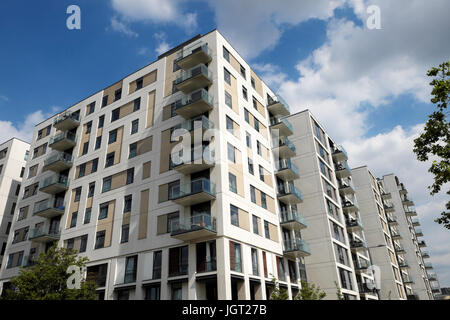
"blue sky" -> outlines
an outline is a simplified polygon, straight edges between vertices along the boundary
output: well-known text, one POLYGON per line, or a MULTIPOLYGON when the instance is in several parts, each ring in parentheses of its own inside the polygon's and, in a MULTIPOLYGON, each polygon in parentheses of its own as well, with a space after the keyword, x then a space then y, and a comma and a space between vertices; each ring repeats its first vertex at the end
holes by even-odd
POLYGON ((205 33, 217 27, 272 88, 280 91, 295 112, 309 107, 337 141, 341 141, 350 154, 352 166, 367 165, 378 175, 395 172, 407 185, 419 211, 426 240, 435 245, 429 249, 442 285, 450 286, 450 250, 441 244, 450 242, 449 232, 432 222, 446 200, 444 195, 429 197, 425 186, 431 183, 431 177, 427 172, 428 165, 416 161, 411 151, 413 138, 419 133, 430 112, 428 80, 425 75, 427 68, 449 59, 450 45, 445 34, 438 30, 449 30, 449 1, 437 0, 429 4, 422 0, 394 1, 339 0, 332 3, 320 0, 274 2, 267 0, 192 1, 182 0, 77 0, 73 1, 53 0, 38 1, 6 0, 0 3, 0 112, 0 140, 7 140, 12 134, 28 140, 31 134, 30 126, 98 91, 155 60, 160 50, 168 49, 200 33, 205 33), (365 27, 366 9, 371 3, 381 7, 382 30, 369 30, 365 27), (66 9, 71 3, 81 7, 81 30, 67 30, 66 25, 66 9))

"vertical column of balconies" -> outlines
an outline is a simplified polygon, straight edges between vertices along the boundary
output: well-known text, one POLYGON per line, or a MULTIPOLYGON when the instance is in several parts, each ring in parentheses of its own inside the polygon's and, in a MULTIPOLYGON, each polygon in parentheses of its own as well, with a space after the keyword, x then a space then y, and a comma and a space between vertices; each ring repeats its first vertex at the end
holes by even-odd
POLYGON ((46 243, 58 240, 60 235, 59 224, 59 219, 64 213, 65 207, 64 198, 69 186, 68 173, 73 165, 72 150, 77 145, 76 128, 80 125, 79 112, 74 113, 67 111, 54 119, 53 127, 59 131, 49 140, 49 147, 53 150, 44 161, 43 172, 51 172, 42 179, 39 186, 39 191, 50 195, 50 197, 42 201, 35 203, 34 207, 33 214, 50 220, 48 226, 43 225, 30 231, 29 239, 33 241, 46 243))
POLYGON ((193 209, 193 206, 214 201, 216 197, 215 184, 209 179, 209 175, 194 179, 191 175, 211 168, 215 165, 210 151, 203 146, 202 139, 196 139, 199 134, 202 138, 205 131, 214 128, 214 124, 209 119, 209 112, 213 111, 214 103, 208 89, 212 84, 212 74, 207 65, 211 62, 212 58, 210 50, 206 43, 202 42, 181 50, 175 61, 181 69, 181 73, 175 81, 176 88, 184 94, 175 103, 175 113, 186 119, 174 129, 183 129, 182 139, 190 139, 190 154, 180 154, 180 161, 172 165, 174 169, 187 177, 189 181, 171 189, 169 193, 169 200, 185 207, 185 215, 172 221, 171 232, 171 237, 184 241, 193 241, 210 239, 216 236, 216 219, 212 216, 210 208, 199 210, 193 209))
POLYGON ((268 108, 270 119, 270 128, 274 143, 275 174, 277 181, 277 194, 280 210, 280 225, 282 229, 284 253, 286 257, 294 259, 310 255, 310 251, 308 243, 301 239, 301 229, 306 228, 307 226, 305 217, 298 212, 297 204, 302 202, 303 198, 301 192, 294 185, 294 180, 299 179, 299 169, 291 162, 291 158, 296 155, 296 148, 288 138, 293 132, 292 126, 286 118, 290 113, 288 105, 281 97, 277 96, 273 99, 269 99, 267 108, 268 108))

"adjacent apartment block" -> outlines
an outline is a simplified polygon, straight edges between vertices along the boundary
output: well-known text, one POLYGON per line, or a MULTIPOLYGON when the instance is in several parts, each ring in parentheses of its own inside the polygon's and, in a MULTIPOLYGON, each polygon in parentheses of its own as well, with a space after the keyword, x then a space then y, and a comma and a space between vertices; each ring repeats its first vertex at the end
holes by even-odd
POLYGON ((386 193, 390 193, 392 198, 390 200, 392 208, 392 213, 398 220, 398 224, 395 228, 395 234, 397 234, 397 243, 401 249, 396 253, 402 256, 404 261, 408 264, 407 274, 403 273, 401 278, 406 289, 406 294, 412 299, 429 300, 433 300, 432 288, 430 284, 430 277, 434 282, 436 275, 429 271, 433 268, 431 263, 424 261, 430 257, 428 252, 422 249, 427 245, 420 238, 424 237, 420 227, 420 222, 416 217, 417 213, 414 207, 414 202, 407 196, 408 192, 403 183, 393 174, 384 175, 380 182, 386 193))
POLYGON ((348 157, 344 149, 336 144, 326 132, 308 109, 285 118, 292 124, 295 133, 289 138, 293 147, 297 151, 297 155, 292 157, 292 164, 299 172, 300 179, 294 181, 295 186, 303 192, 303 201, 300 207, 308 226, 302 234, 302 238, 310 244, 312 255, 306 259, 306 270, 309 280, 318 285, 327 293, 326 299, 337 300, 337 288, 341 289, 344 299, 349 300, 357 300, 362 299, 373 300, 378 298, 374 285, 374 275, 370 269, 371 261, 364 233, 365 228, 360 220, 360 211, 352 182, 352 173, 347 163, 348 157))
MULTIPOLYGON (((304 257, 310 255, 309 246, 302 235, 308 224, 300 212, 302 197, 294 182, 300 176, 290 160, 297 154, 287 138, 292 132, 292 126, 281 118, 290 114, 288 106, 268 88, 219 32, 215 30, 205 35, 200 35, 163 54, 154 62, 37 125, 35 129, 31 147, 34 151, 26 166, 25 172, 30 173, 24 179, 1 270, 0 280, 4 289, 21 268, 32 265, 34 257, 54 244, 75 249, 90 259, 86 276, 97 282, 99 299, 268 299, 273 288, 272 278, 276 278, 291 298, 298 293, 301 279, 306 280, 304 257), (270 139, 273 132, 277 139, 270 139)), ((342 268, 343 281, 351 281, 350 292, 357 298, 357 286, 349 253, 347 265, 342 268)), ((349 249, 344 223, 341 219, 341 234, 344 248, 349 249)))
POLYGON ((16 209, 22 180, 25 173, 25 167, 29 152, 30 145, 22 140, 14 138, 0 145, 0 244, 1 248, 0 255, 0 267, 7 245, 7 239, 10 232, 13 221, 13 217, 16 209))

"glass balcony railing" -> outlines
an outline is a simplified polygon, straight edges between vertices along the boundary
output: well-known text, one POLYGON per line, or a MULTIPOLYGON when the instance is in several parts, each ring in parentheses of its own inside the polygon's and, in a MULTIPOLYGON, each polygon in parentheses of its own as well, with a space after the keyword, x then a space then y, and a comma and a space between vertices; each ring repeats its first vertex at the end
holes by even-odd
POLYGON ((45 178, 44 180, 40 182, 40 189, 43 189, 53 185, 58 185, 62 187, 63 188, 67 188, 69 184, 69 180, 67 176, 57 175, 59 174, 54 174, 49 177, 45 178))
POLYGON ((54 151, 48 156, 44 162, 44 166, 47 166, 56 162, 62 161, 62 162, 66 163, 71 166, 72 164, 72 157, 70 154, 62 152, 54 151))
POLYGON ((196 231, 200 229, 206 229, 212 232, 216 233, 216 219, 210 215, 211 214, 206 212, 204 213, 197 213, 190 217, 186 221, 182 221, 179 219, 175 219, 171 221, 171 234, 174 235, 181 233, 196 231))
POLYGON ((358 203, 356 199, 357 198, 352 199, 352 200, 345 198, 344 198, 342 202, 342 206, 345 211, 349 210, 354 210, 354 211, 358 209, 359 207, 358 203))
POLYGON ((399 261, 399 267, 401 268, 405 268, 409 267, 409 265, 407 261, 405 260, 401 261, 400 259, 399 261))
POLYGON ((418 228, 414 228, 415 234, 417 235, 421 235, 419 236, 423 235, 422 229, 418 228))
POLYGON ((388 223, 394 224, 392 223, 398 223, 398 219, 396 215, 390 214, 392 215, 387 215, 387 217, 388 223))
POLYGON ((433 269, 432 263, 426 263, 424 264, 425 268, 429 269, 433 269))
POLYGON ((216 260, 215 258, 211 258, 197 263, 197 271, 198 273, 205 272, 212 272, 217 270, 217 265, 216 260))
POLYGON ((169 193, 169 199, 171 200, 175 199, 189 196, 195 194, 204 192, 209 194, 214 197, 216 196, 215 188, 215 184, 210 181, 210 180, 205 178, 201 178, 179 186, 178 188, 172 188, 169 193))
POLYGON ((362 223, 360 219, 348 218, 350 219, 346 219, 346 226, 349 228, 357 228, 362 229, 363 227, 362 223))
MULTIPOLYGON (((200 101, 206 102, 212 109, 214 102, 212 97, 204 88, 197 90, 185 95, 179 100, 175 102, 175 111, 179 110, 181 108, 185 107, 194 103, 200 101)), ((203 113, 202 111, 200 114, 203 113)))
POLYGON ((282 159, 279 161, 275 162, 275 166, 277 171, 288 169, 292 171, 298 176, 299 176, 299 170, 297 166, 293 164, 291 160, 289 159, 282 159))
POLYGON ((301 191, 296 188, 293 184, 288 183, 283 185, 278 185, 278 197, 280 197, 292 194, 302 201, 303 201, 303 197, 301 191))
POLYGON ((284 146, 288 147, 290 149, 295 153, 296 151, 295 145, 286 137, 284 137, 278 140, 278 147, 280 147, 280 148, 284 146))
POLYGON ((351 170, 346 161, 342 162, 341 162, 336 165, 336 173, 347 172, 347 175, 351 175, 351 170))
POLYGON ((208 63, 211 59, 212 54, 210 49, 207 44, 208 43, 200 42, 193 45, 183 48, 183 50, 179 51, 175 60, 175 62, 179 64, 183 68, 187 67, 192 66, 192 64, 204 63, 208 63))
POLYGON ((280 124, 284 124, 292 133, 293 131, 293 127, 292 125, 286 118, 282 117, 271 117, 270 120, 270 125, 272 126, 280 124))
POLYGON ((181 75, 175 79, 175 85, 181 84, 182 83, 199 75, 202 75, 211 80, 212 78, 212 74, 210 70, 204 64, 200 64, 188 70, 182 70, 181 75))
POLYGON ((286 102, 280 95, 276 95, 275 97, 271 97, 268 102, 268 108, 269 108, 274 105, 279 104, 283 105, 286 110, 290 113, 290 108, 288 104, 286 102))
POLYGON ((30 230, 29 239, 34 239, 42 237, 47 237, 52 238, 59 239, 60 235, 60 231, 56 228, 49 228, 48 231, 43 228, 35 228, 30 230))
POLYGON ((405 250, 403 246, 396 244, 394 244, 394 248, 396 252, 405 252, 405 250))
POLYGON ((67 111, 57 116, 54 120, 54 125, 56 126, 61 123, 67 120, 73 120, 78 122, 80 120, 79 113, 74 113, 70 111, 67 111))
POLYGON ((295 239, 283 240, 284 246, 284 251, 287 252, 294 252, 296 251, 304 253, 306 255, 310 255, 310 248, 309 244, 302 239, 298 238, 295 239))
POLYGON ((335 147, 335 148, 332 153, 333 157, 337 157, 341 155, 344 160, 348 159, 348 155, 346 151, 342 145, 335 147))
POLYGON ((350 247, 353 248, 357 249, 358 248, 366 248, 367 250, 367 245, 365 241, 361 240, 358 240, 354 239, 356 240, 351 240, 350 243, 350 247))
POLYGON ((360 259, 356 260, 353 260, 355 269, 360 270, 368 269, 371 265, 370 262, 364 259, 360 259))
POLYGON ((209 119, 204 116, 203 116, 196 118, 183 121, 182 123, 175 127, 175 129, 184 129, 190 132, 198 128, 201 128, 205 130, 212 129, 214 128, 214 124, 209 119))
POLYGON ((203 164, 203 161, 208 164, 214 165, 214 158, 212 154, 210 149, 203 148, 201 151, 193 148, 191 151, 190 158, 186 157, 186 159, 185 160, 182 153, 180 156, 179 163, 174 163, 173 166, 175 168, 179 167, 179 166, 191 164, 193 165, 198 164, 203 164))
POLYGON ((343 189, 352 188, 350 189, 355 190, 354 184, 353 184, 352 180, 343 180, 339 182, 339 189, 343 189))
POLYGON ((286 209, 288 210, 281 210, 280 215, 280 221, 283 225, 285 223, 296 222, 304 226, 307 226, 306 218, 302 215, 297 212, 290 209, 286 209))
POLYGON ((76 136, 74 133, 70 132, 62 132, 60 133, 55 135, 50 139, 49 144, 50 145, 55 144, 63 140, 66 140, 71 142, 75 144, 76 142, 76 136))
POLYGON ((44 211, 51 210, 64 212, 65 208, 65 204, 63 200, 64 199, 58 200, 53 199, 55 198, 50 198, 45 200, 34 203, 33 214, 37 214, 44 211))

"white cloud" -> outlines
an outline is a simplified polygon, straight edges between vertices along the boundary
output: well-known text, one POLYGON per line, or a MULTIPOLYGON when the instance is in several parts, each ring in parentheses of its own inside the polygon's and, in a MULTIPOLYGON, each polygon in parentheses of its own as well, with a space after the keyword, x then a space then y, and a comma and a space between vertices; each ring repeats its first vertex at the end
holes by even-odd
POLYGON ((287 74, 283 73, 278 66, 268 63, 266 64, 253 64, 252 66, 255 71, 261 76, 263 80, 272 90, 277 91, 281 84, 287 80, 287 74))
POLYGON ((139 55, 147 55, 149 50, 147 47, 143 47, 139 49, 137 53, 139 55))
POLYGON ((111 3, 114 10, 120 14, 122 18, 128 21, 137 21, 159 23, 173 23, 182 27, 189 33, 197 28, 197 17, 196 13, 184 12, 182 10, 182 5, 185 0, 111 0, 111 3))
POLYGON ((44 113, 41 109, 26 116, 23 122, 16 126, 10 121, 4 121, 0 120, 0 143, 8 140, 14 137, 27 141, 32 141, 33 133, 35 125, 39 123, 48 118, 51 114, 44 113))
POLYGON ((138 37, 138 34, 132 30, 122 21, 119 21, 116 17, 112 17, 110 21, 111 25, 111 29, 117 32, 123 33, 125 35, 129 37, 138 37))
POLYGON ((160 43, 159 44, 155 50, 156 51, 158 55, 160 55, 165 52, 169 50, 170 48, 169 44, 166 42, 164 41, 160 43))

